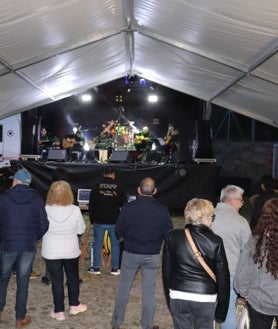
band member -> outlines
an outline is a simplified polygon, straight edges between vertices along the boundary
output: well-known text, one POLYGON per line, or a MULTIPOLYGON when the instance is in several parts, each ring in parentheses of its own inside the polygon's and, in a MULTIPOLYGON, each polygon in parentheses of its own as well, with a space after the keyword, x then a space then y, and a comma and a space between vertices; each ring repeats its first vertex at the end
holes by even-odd
POLYGON ((115 128, 116 122, 112 120, 110 121, 109 121, 105 124, 102 125, 102 130, 100 134, 100 139, 112 139, 115 134, 115 128))
POLYGON ((38 154, 41 155, 42 159, 46 159, 47 157, 48 152, 50 147, 50 139, 47 132, 46 128, 42 127, 38 138, 38 154))
POLYGON ((166 136, 164 138, 165 146, 164 148, 167 154, 171 153, 171 154, 178 150, 179 150, 179 143, 180 145, 179 137, 179 133, 178 129, 176 129, 173 123, 169 123, 168 126, 168 128, 166 136))
POLYGON ((79 152, 78 155, 78 160, 82 160, 85 154, 84 147, 85 140, 80 130, 77 130, 75 134, 68 135, 63 141, 63 148, 66 148, 67 150, 67 156, 69 161, 72 161, 72 153, 75 152, 79 152))
POLYGON ((134 135, 134 144, 138 154, 137 157, 138 160, 144 161, 145 157, 147 156, 147 152, 151 149, 154 138, 152 134, 150 132, 148 127, 146 126, 144 127, 143 127, 142 131, 140 131, 134 135))
MULTIPOLYGON (((41 155, 42 159, 45 160, 47 159, 48 152, 50 148, 55 142, 56 144, 56 140, 48 134, 47 130, 43 127, 42 126, 40 133, 38 137, 38 154, 41 155)), ((59 140, 59 144, 60 146, 60 142, 59 140)))

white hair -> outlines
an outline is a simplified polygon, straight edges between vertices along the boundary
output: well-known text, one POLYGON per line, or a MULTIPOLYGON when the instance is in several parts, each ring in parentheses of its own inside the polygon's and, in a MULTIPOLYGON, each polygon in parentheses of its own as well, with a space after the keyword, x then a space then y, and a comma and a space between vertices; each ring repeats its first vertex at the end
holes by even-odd
POLYGON ((231 199, 239 197, 244 193, 244 191, 241 187, 234 185, 228 185, 221 190, 220 199, 221 202, 226 202, 231 199))

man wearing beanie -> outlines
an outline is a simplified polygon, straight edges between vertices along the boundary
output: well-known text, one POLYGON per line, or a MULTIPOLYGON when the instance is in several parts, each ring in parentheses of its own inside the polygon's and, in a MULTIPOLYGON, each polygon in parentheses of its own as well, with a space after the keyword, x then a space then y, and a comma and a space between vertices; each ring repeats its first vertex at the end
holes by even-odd
POLYGON ((26 307, 28 295, 29 278, 36 249, 36 243, 45 234, 48 229, 49 224, 46 213, 43 200, 37 191, 29 187, 31 180, 31 175, 26 169, 19 169, 13 177, 13 183, 11 188, 6 190, 0 194, 0 290, 0 322, 2 312, 6 303, 7 287, 14 267, 17 274, 17 286, 15 312, 16 312, 16 320, 15 327, 19 328, 29 324, 31 321, 31 317, 26 315, 27 311, 26 307))

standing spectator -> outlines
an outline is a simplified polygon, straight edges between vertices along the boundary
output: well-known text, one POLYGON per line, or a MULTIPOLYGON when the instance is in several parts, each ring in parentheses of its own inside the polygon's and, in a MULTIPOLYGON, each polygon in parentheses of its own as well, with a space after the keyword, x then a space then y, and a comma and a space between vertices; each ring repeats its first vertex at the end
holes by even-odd
POLYGON ((14 175, 11 189, 7 189, 0 194, 0 239, 1 243, 0 270, 0 312, 2 312, 6 302, 7 289, 11 274, 15 267, 16 273, 17 287, 15 308, 16 316, 16 328, 22 327, 31 323, 31 317, 26 315, 27 311, 26 306, 27 305, 29 281, 33 261, 36 251, 36 243, 44 234, 48 229, 49 224, 45 210, 43 200, 37 191, 29 187, 31 180, 31 175, 26 169, 20 169, 14 175))
POLYGON ((67 277, 68 297, 70 308, 69 314, 74 315, 87 311, 87 306, 79 303, 79 261, 80 251, 78 239, 78 234, 83 234, 85 230, 85 223, 81 212, 78 206, 73 205, 73 194, 69 183, 61 180, 53 183, 50 187, 47 197, 46 204, 46 210, 49 221, 49 231, 44 235, 42 243, 42 256, 46 259, 46 264, 52 284, 52 288, 54 308, 50 313, 51 317, 59 321, 65 320, 64 308, 64 270, 67 277))
POLYGON ((261 191, 254 199, 254 205, 250 223, 251 230, 253 230, 255 227, 257 223, 262 209, 265 202, 270 199, 278 197, 277 189, 278 185, 276 180, 270 175, 265 175, 261 177, 260 187, 261 191))
POLYGON ((278 240, 277 236, 278 228, 278 198, 274 198, 265 202, 257 226, 252 232, 253 236, 249 240, 242 252, 237 267, 234 280, 235 289, 241 296, 248 299, 248 306, 250 322, 250 329, 271 329, 274 318, 278 321, 278 252, 278 240))
MULTIPOLYGON (((69 174, 66 169, 62 168, 63 167, 59 167, 55 169, 54 169, 52 173, 52 182, 57 182, 55 181, 63 180, 69 182, 69 174)), ((46 285, 50 285, 51 283, 48 269, 46 263, 45 266, 45 272, 40 281, 46 285)))
POLYGON ((232 185, 228 185, 221 190, 220 200, 215 209, 215 213, 216 217, 214 222, 212 225, 212 230, 223 239, 225 249, 231 278, 230 279, 231 286, 230 289, 230 300, 228 312, 225 322, 222 323, 221 328, 224 329, 236 329, 236 310, 237 296, 233 287, 233 279, 237 263, 241 252, 248 240, 251 234, 251 231, 247 220, 238 213, 243 204, 243 196, 244 190, 238 186, 232 185))
POLYGON ((212 203, 207 200, 195 198, 189 201, 184 212, 186 223, 185 229, 177 229, 171 231, 168 235, 163 251, 163 257, 162 270, 164 287, 167 303, 172 315, 175 329, 194 328, 210 329, 214 329, 214 320, 221 322, 225 320, 228 309, 230 288, 230 278, 226 256, 222 239, 211 231, 210 227, 214 218, 214 208, 212 203), (216 277, 216 283, 207 273, 198 260, 196 255, 194 255, 184 230, 188 229, 191 234, 199 252, 216 277))
POLYGON ((173 227, 168 209, 153 198, 157 191, 156 185, 153 179, 147 177, 142 180, 139 185, 138 190, 139 195, 136 200, 125 204, 122 209, 116 227, 116 235, 120 238, 124 238, 124 249, 121 267, 121 275, 118 289, 115 300, 115 305, 112 320, 112 329, 119 329, 124 319, 127 304, 131 288, 138 269, 141 268, 142 282, 142 308, 141 325, 143 329, 158 329, 158 326, 153 326, 154 317, 156 308, 155 291, 156 279, 160 261, 160 251, 162 242, 173 227))
POLYGON ((111 243, 111 260, 112 264, 111 275, 120 275, 119 264, 120 252, 119 241, 115 234, 115 230, 116 222, 123 204, 127 201, 127 197, 115 180, 115 170, 112 166, 108 166, 104 171, 103 177, 100 182, 93 186, 90 197, 89 204, 90 221, 93 225, 94 231, 93 268, 89 269, 89 273, 96 274, 100 274, 101 253, 105 231, 107 230, 108 232, 111 243))

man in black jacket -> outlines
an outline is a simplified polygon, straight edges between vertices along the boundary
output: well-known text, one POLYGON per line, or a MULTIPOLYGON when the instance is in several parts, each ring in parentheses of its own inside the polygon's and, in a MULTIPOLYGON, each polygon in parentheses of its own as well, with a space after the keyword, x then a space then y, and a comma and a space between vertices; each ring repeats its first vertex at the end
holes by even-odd
POLYGON ((101 274, 100 268, 101 256, 101 251, 103 244, 103 240, 105 232, 107 229, 111 244, 111 253, 112 255, 111 260, 112 264, 111 275, 120 275, 119 264, 120 253, 119 242, 115 235, 115 230, 116 222, 120 212, 120 209, 127 200, 126 196, 115 179, 115 170, 111 165, 104 169, 104 175, 100 182, 93 186, 90 197, 89 204, 89 210, 90 220, 94 227, 94 238, 93 261, 93 265, 91 269, 89 269, 89 273, 96 274, 101 274))
POLYGON ((169 231, 173 228, 171 218, 167 207, 153 198, 157 191, 156 184, 152 178, 146 177, 140 183, 138 189, 138 195, 136 200, 125 204, 122 209, 116 227, 116 237, 124 239, 124 249, 121 267, 121 275, 118 290, 115 301, 115 306, 112 318, 112 329, 119 329, 124 319, 127 304, 129 295, 137 270, 140 268, 142 276, 142 310, 141 323, 142 329, 158 329, 158 326, 153 326, 153 322, 156 308, 155 291, 156 278, 160 262, 160 251, 162 242, 166 237, 169 231))
POLYGON ((49 224, 46 213, 43 200, 37 191, 29 187, 31 180, 31 175, 26 169, 19 169, 13 177, 13 183, 11 188, 4 191, 0 196, 0 239, 1 243, 0 270, 0 312, 2 312, 6 302, 7 289, 10 277, 14 267, 17 275, 17 281, 16 304, 15 308, 16 314, 16 328, 24 326, 31 322, 31 317, 26 315, 27 311, 26 309, 28 294, 29 279, 33 260, 35 256, 37 240, 41 239, 48 229, 49 224))

